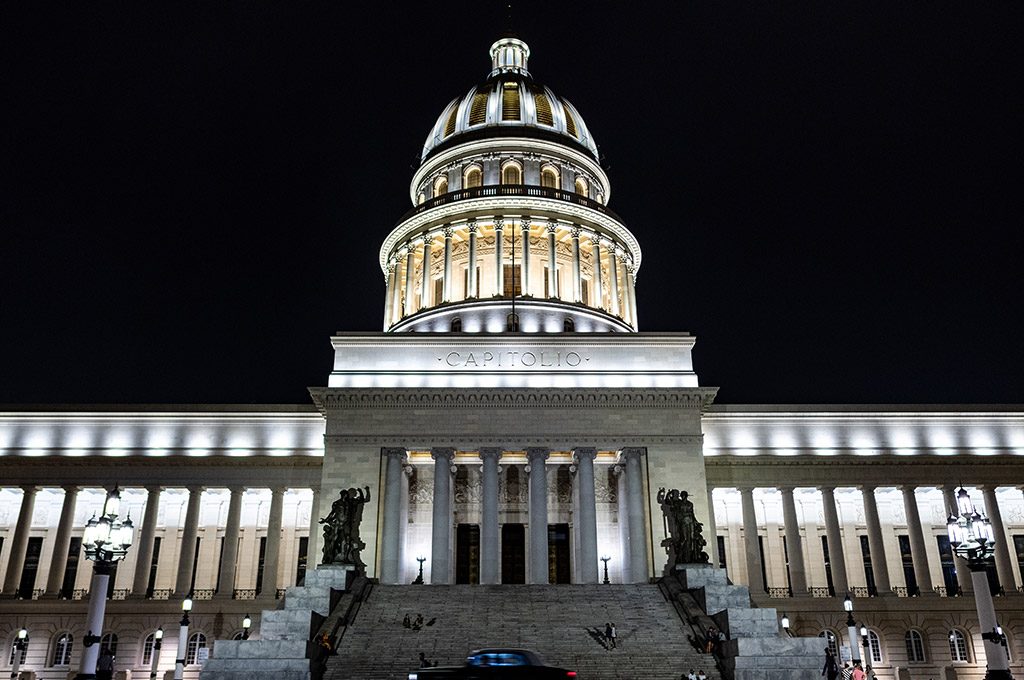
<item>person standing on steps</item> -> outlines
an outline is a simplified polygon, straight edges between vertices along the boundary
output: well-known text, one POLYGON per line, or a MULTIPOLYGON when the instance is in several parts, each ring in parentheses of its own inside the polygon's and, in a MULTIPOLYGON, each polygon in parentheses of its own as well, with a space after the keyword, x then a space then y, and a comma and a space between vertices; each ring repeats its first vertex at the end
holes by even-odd
POLYGON ((610 623, 606 622, 604 631, 605 643, 606 649, 610 650, 613 646, 612 633, 612 627, 610 623))
POLYGON ((826 659, 821 675, 827 676, 827 680, 836 680, 839 675, 839 667, 834 655, 829 647, 825 649, 826 659))
POLYGON ((614 621, 611 624, 611 647, 612 649, 616 648, 617 638, 617 631, 614 621))

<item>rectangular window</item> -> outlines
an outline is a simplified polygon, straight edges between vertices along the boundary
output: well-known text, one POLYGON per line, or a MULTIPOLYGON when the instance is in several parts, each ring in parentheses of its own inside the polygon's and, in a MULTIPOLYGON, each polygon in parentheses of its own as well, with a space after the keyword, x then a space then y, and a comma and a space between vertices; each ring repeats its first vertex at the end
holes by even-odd
POLYGON ((787 586, 789 591, 791 597, 793 592, 790 569, 790 562, 788 552, 788 544, 785 536, 782 536, 782 540, 785 566, 786 570, 787 586))
POLYGON ((832 573, 829 552, 828 541, 827 536, 822 535, 821 539, 824 561, 824 565, 828 590, 831 596, 835 596, 835 590, 832 573))
POLYGON ((256 594, 260 594, 262 591, 266 552, 266 547, 267 537, 261 537, 259 544, 258 563, 257 570, 256 587, 255 585, 256 594))
POLYGON ((219 547, 218 552, 217 567, 217 571, 215 585, 215 591, 219 593, 220 587, 223 557, 224 543, 225 539, 222 537, 217 539, 219 547))
POLYGON ((918 594, 918 586, 914 569, 912 552, 911 550, 909 536, 903 535, 898 535, 898 540, 904 576, 907 589, 908 595, 913 595, 918 594))
POLYGON ((877 590, 874 578, 868 536, 859 536, 865 574, 865 578, 868 591, 871 596, 877 595, 877 590))
MULTIPOLYGON (((1014 535, 1012 537, 1014 549, 1021 575, 1024 577, 1024 535, 1014 535)), ((0 543, 0 548, 2 548, 2 543, 0 543)))
POLYGON ((194 590, 200 551, 201 538, 197 537, 195 541, 195 551, 193 559, 192 570, 190 584, 190 590, 194 590))
POLYGON ((69 544, 68 553, 66 566, 61 588, 60 596, 67 599, 71 599, 73 595, 75 581, 77 576, 77 572, 82 551, 82 537, 71 537, 69 544))
POLYGON ((551 297, 549 290, 549 270, 547 266, 544 266, 543 271, 544 272, 543 279, 543 283, 544 287, 543 289, 545 298, 551 297))
POLYGON ((936 537, 938 545, 940 563, 947 595, 951 596, 959 594, 959 587, 953 553, 948 536, 944 534, 936 537))
POLYGON ((150 570, 146 595, 147 598, 152 598, 155 587, 156 581, 158 564, 162 539, 161 537, 156 537, 154 540, 153 552, 150 566, 150 570))
POLYGON ((295 586, 303 586, 307 567, 307 561, 308 545, 309 541, 308 537, 300 537, 299 542, 296 573, 295 586))
POLYGON ((718 566, 722 569, 727 569, 726 546, 724 536, 717 536, 718 558, 718 566))
MULTIPOLYGON (((443 300, 443 278, 439 278, 434 280, 434 295, 433 304, 440 304, 443 300)), ((428 303, 423 303, 427 306, 428 306, 428 303)))
POLYGON ((20 583, 17 592, 18 596, 24 599, 31 599, 35 585, 41 554, 43 539, 42 537, 29 537, 20 583))
POLYGON ((758 546, 760 555, 761 569, 761 582, 763 591, 767 592, 768 588, 768 584, 764 546, 764 537, 759 535, 758 538, 758 546))
POLYGON ((521 296, 521 276, 520 265, 503 265, 504 280, 503 281, 503 297, 521 296))

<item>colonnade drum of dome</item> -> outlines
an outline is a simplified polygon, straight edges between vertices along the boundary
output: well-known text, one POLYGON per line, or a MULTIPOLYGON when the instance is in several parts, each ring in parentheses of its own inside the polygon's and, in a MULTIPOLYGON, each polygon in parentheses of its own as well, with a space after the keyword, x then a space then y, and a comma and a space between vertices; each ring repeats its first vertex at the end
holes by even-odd
POLYGON ((443 332, 632 332, 638 329, 634 284, 641 260, 640 244, 607 204, 612 189, 587 126, 573 105, 533 79, 527 68, 529 47, 515 37, 504 37, 491 46, 492 69, 485 82, 450 103, 441 113, 424 144, 421 164, 410 184, 411 210, 399 220, 379 251, 387 287, 383 330, 443 332))

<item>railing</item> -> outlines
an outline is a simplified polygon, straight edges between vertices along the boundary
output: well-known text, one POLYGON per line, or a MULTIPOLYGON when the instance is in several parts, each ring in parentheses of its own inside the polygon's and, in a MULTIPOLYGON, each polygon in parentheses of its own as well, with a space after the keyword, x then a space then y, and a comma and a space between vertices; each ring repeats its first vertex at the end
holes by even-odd
POLYGON ((812 597, 815 598, 830 598, 836 596, 832 588, 826 587, 811 587, 809 590, 812 597))
POLYGON ((907 587, 893 586, 892 590, 895 595, 899 597, 909 597, 910 593, 907 587))
POLYGON ((171 589, 153 589, 150 595, 150 599, 159 600, 166 600, 170 599, 171 589))
POLYGON ((212 600, 215 593, 215 589, 197 589, 193 591, 193 599, 198 600, 212 600))
POLYGON ((88 594, 88 589, 83 588, 81 589, 76 589, 72 591, 72 595, 71 600, 80 600, 85 598, 88 594))
POLYGON ((252 600, 256 598, 257 593, 256 589, 234 589, 233 594, 233 599, 238 600, 252 600))
POLYGON ((958 597, 962 595, 962 591, 960 590, 959 585, 953 588, 949 588, 942 586, 934 586, 934 592, 940 596, 945 597, 958 597))
POLYGON ((603 204, 577 193, 554 188, 529 185, 491 185, 447 192, 417 205, 400 218, 398 225, 413 216, 435 207, 463 200, 487 197, 519 196, 549 198, 562 200, 580 205, 605 214, 617 221, 622 221, 616 213, 603 204))
POLYGON ((767 591, 769 598, 777 599, 782 598, 789 598, 793 596, 791 588, 787 587, 769 587, 767 591))
POLYGON ((111 600, 126 600, 131 590, 127 589, 115 589, 112 593, 111 600))
POLYGON ((860 598, 873 597, 877 596, 877 590, 869 587, 854 586, 850 589, 852 596, 860 598))

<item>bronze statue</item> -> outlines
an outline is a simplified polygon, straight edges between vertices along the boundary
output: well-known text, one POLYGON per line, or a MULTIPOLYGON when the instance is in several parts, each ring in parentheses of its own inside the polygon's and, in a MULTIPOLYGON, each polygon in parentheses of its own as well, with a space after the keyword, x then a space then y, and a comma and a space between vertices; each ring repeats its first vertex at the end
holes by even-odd
POLYGON ((365 565, 360 558, 360 551, 366 544, 359 539, 359 526, 362 518, 363 506, 370 501, 370 490, 368 486, 363 489, 351 488, 341 491, 339 497, 332 505, 331 511, 326 518, 322 518, 318 521, 324 525, 324 540, 322 564, 337 564, 354 565, 358 574, 365 574, 365 565))
POLYGON ((677 564, 706 564, 710 559, 704 549, 706 543, 702 533, 702 525, 695 516, 693 503, 689 501, 687 492, 674 489, 667 491, 660 487, 657 499, 662 507, 667 526, 668 537, 660 544, 668 549, 669 558, 668 565, 670 569, 677 564))

